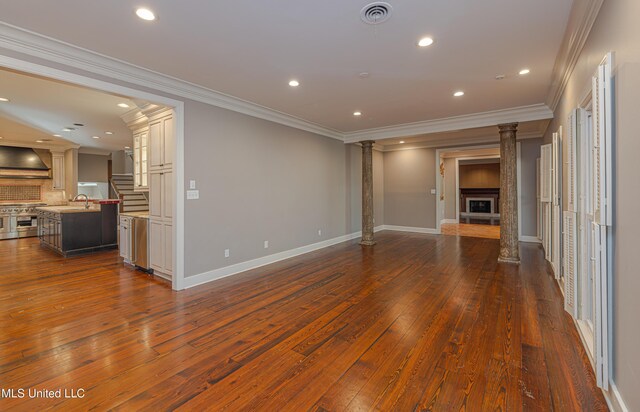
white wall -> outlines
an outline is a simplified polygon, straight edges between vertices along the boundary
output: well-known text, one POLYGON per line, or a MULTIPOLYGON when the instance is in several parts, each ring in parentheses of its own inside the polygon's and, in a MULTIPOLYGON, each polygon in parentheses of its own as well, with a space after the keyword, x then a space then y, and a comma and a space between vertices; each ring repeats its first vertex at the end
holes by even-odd
MULTIPOLYGON (((344 235, 352 231, 347 225, 348 213, 346 198, 347 152, 353 149, 339 141, 204 104, 188 101, 185 105, 185 180, 196 179, 201 199, 185 203, 185 246, 186 252, 185 273, 187 277, 253 259, 344 235), (230 258, 224 258, 224 249, 230 249, 230 258), (269 250, 262 247, 265 240, 269 240, 269 250)), ((355 161, 351 166, 359 171, 361 165, 355 161)))
POLYGON ((614 222, 613 233, 614 245, 613 290, 613 380, 623 400, 630 411, 640 411, 640 357, 637 352, 640 347, 640 329, 638 319, 640 311, 640 279, 637 256, 638 252, 637 241, 640 225, 638 215, 640 164, 640 140, 638 136, 638 122, 640 111, 640 0, 607 0, 603 5, 555 113, 555 119, 548 129, 545 141, 551 141, 551 132, 556 131, 561 123, 566 128, 567 118, 571 110, 576 107, 590 86, 591 77, 599 63, 607 52, 615 51, 614 76, 615 97, 614 200, 614 222))
POLYGON ((435 168, 436 162, 435 149, 415 149, 384 152, 384 225, 390 225, 436 229, 436 196, 429 191, 436 188, 436 179, 435 168))

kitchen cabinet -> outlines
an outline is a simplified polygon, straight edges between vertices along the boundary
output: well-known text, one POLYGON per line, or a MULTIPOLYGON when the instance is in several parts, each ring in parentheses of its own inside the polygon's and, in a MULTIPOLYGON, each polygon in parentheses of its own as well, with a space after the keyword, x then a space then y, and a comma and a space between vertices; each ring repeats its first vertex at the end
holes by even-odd
POLYGON ((149 198, 149 212, 150 218, 165 220, 171 220, 173 217, 173 201, 174 197, 173 182, 173 170, 155 170, 150 173, 150 186, 151 188, 149 198))
POLYGON ((65 186, 64 153, 58 152, 52 152, 52 189, 57 190, 64 190, 65 186))
POLYGON ((174 151, 174 122, 172 110, 167 110, 155 115, 149 119, 149 170, 171 169, 173 167, 174 151))
POLYGON ((158 276, 170 279, 173 273, 173 233, 174 179, 173 167, 174 161, 174 119, 172 110, 164 110, 150 115, 149 120, 149 218, 150 266, 158 276))
POLYGON ((149 191, 148 172, 148 151, 149 147, 148 142, 149 142, 148 135, 148 127, 142 128, 133 133, 134 149, 133 155, 134 157, 134 191, 149 191))
POLYGON ((150 247, 150 267, 154 269, 154 273, 169 280, 173 273, 173 224, 151 220, 149 225, 150 247))
POLYGON ((120 255, 126 263, 130 263, 132 259, 131 240, 131 229, 132 227, 131 222, 132 218, 127 216, 120 216, 119 227, 119 245, 120 255))

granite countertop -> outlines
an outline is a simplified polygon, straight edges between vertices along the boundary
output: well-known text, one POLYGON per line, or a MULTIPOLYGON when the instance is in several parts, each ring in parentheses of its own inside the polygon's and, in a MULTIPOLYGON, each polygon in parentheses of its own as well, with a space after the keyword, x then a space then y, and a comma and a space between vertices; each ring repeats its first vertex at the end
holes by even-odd
POLYGON ((101 210, 98 208, 91 208, 87 209, 83 206, 48 206, 44 207, 37 207, 36 210, 38 211, 42 211, 56 213, 99 213, 101 210))
POLYGON ((121 212, 120 215, 123 216, 138 218, 149 218, 149 212, 147 211, 136 211, 132 212, 121 212))

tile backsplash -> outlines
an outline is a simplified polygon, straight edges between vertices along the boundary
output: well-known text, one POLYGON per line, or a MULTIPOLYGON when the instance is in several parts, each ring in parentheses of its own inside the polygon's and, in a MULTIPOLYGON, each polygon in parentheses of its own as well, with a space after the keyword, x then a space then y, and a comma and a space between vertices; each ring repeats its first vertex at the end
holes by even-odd
POLYGON ((4 178, 0 180, 0 203, 42 202, 52 205, 58 205, 66 203, 66 196, 64 190, 53 190, 53 181, 50 179, 35 179, 25 182, 25 179, 6 179, 4 178))
POLYGON ((41 185, 0 185, 0 202, 15 201, 41 201, 41 185))

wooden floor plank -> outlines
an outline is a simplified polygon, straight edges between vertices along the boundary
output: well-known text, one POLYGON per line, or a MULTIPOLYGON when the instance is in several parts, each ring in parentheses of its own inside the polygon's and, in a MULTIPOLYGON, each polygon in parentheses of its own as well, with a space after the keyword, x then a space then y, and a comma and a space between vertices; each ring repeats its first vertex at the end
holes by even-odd
POLYGON ((0 380, 2 388, 85 389, 84 399, 0 398, 0 410, 238 410, 304 410, 327 411, 356 410, 607 410, 573 322, 563 309, 562 296, 537 245, 521 244, 522 265, 516 266, 497 264, 498 240, 485 238, 380 232, 375 247, 363 248, 354 240, 184 291, 172 291, 169 284, 125 266, 114 250, 65 259, 39 246, 36 239, 0 240, 0 380))

